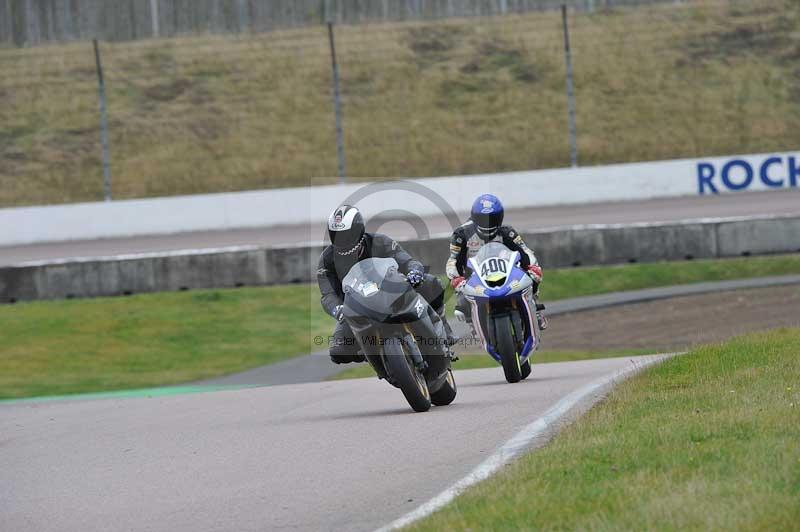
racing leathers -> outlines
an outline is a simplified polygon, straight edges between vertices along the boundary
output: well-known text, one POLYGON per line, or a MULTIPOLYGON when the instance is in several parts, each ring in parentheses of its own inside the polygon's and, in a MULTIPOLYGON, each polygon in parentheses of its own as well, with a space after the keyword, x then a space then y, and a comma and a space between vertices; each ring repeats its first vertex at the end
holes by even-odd
POLYGON ((449 337, 452 333, 444 315, 444 289, 438 278, 424 272, 424 267, 391 238, 379 233, 365 233, 363 243, 357 252, 346 255, 338 254, 332 246, 325 247, 320 257, 317 279, 321 295, 321 304, 326 313, 339 320, 334 330, 329 352, 332 361, 336 363, 360 362, 366 359, 359 352, 359 347, 352 331, 347 323, 341 320, 341 311, 344 300, 342 281, 354 264, 368 258, 392 258, 398 263, 399 271, 411 279, 422 276, 422 282, 414 288, 432 307, 442 319, 449 337))
MULTIPOLYGON (((528 271, 534 281, 534 301, 538 295, 538 286, 541 279, 541 270, 534 252, 527 246, 522 237, 513 227, 505 225, 499 227, 496 234, 490 240, 484 240, 477 232, 476 225, 471 220, 458 227, 453 233, 450 244, 450 253, 446 266, 446 274, 453 284, 457 292, 456 313, 471 323, 471 307, 459 287, 471 273, 468 267, 468 259, 476 255, 482 246, 490 242, 497 242, 501 243, 513 251, 519 252, 521 269, 528 271)), ((547 322, 541 312, 537 310, 537 315, 542 329, 546 328, 547 322)))

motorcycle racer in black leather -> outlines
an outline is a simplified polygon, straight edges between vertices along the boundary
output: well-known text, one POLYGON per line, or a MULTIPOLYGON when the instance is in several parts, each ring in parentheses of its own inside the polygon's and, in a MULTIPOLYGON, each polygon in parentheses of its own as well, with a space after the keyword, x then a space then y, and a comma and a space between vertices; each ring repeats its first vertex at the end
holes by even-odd
POLYGON ((333 210, 328 221, 328 228, 331 244, 324 249, 320 257, 317 277, 323 310, 337 320, 329 351, 331 359, 334 363, 364 362, 365 358, 359 351, 358 344, 351 329, 342 319, 344 295, 342 281, 353 265, 365 258, 393 258, 411 286, 424 298, 439 315, 443 322, 450 344, 455 342, 451 329, 445 317, 444 288, 436 276, 425 273, 423 265, 402 248, 398 242, 382 233, 366 233, 363 216, 355 206, 343 205, 333 210))

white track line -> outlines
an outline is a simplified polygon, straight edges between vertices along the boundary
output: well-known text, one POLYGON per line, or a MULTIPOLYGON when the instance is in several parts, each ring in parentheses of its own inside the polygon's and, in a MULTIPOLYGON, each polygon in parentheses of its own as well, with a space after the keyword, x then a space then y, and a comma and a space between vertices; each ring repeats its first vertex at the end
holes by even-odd
POLYGON ((404 527, 431 514, 445 506, 468 488, 496 473, 500 468, 526 450, 538 438, 544 435, 571 410, 590 395, 600 392, 606 387, 624 379, 650 366, 677 354, 673 353, 635 360, 627 367, 593 382, 567 395, 547 411, 544 415, 525 427, 467 475, 429 501, 394 521, 376 530, 376 532, 386 532, 404 527))

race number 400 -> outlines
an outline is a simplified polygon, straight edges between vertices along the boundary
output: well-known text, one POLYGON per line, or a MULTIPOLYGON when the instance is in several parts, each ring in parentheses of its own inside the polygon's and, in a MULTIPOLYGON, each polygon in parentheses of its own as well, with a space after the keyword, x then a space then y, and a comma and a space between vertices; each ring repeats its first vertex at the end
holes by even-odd
POLYGON ((490 275, 496 273, 502 273, 507 274, 507 264, 504 260, 497 258, 491 258, 484 261, 481 265, 481 276, 485 278, 490 275))

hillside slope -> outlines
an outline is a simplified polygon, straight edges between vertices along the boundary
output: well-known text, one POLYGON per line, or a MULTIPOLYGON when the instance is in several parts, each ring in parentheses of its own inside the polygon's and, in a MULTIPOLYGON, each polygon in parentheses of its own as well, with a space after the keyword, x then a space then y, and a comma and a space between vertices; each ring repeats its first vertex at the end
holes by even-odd
MULTIPOLYGON (((337 165, 331 96, 331 70, 326 30, 315 28, 238 37, 212 36, 101 45, 108 86, 113 190, 115 199, 333 183, 337 165)), ((526 15, 414 23, 338 27, 336 35, 341 68, 347 172, 351 179, 432 176, 568 166, 567 119, 562 31, 559 13, 547 12, 526 15)), ((579 158, 581 165, 795 149, 800 141, 800 5, 782 0, 705 1, 571 15, 576 90, 579 158)), ((96 78, 91 42, 22 50, 0 49, 0 206, 97 200, 102 197, 96 78)))

